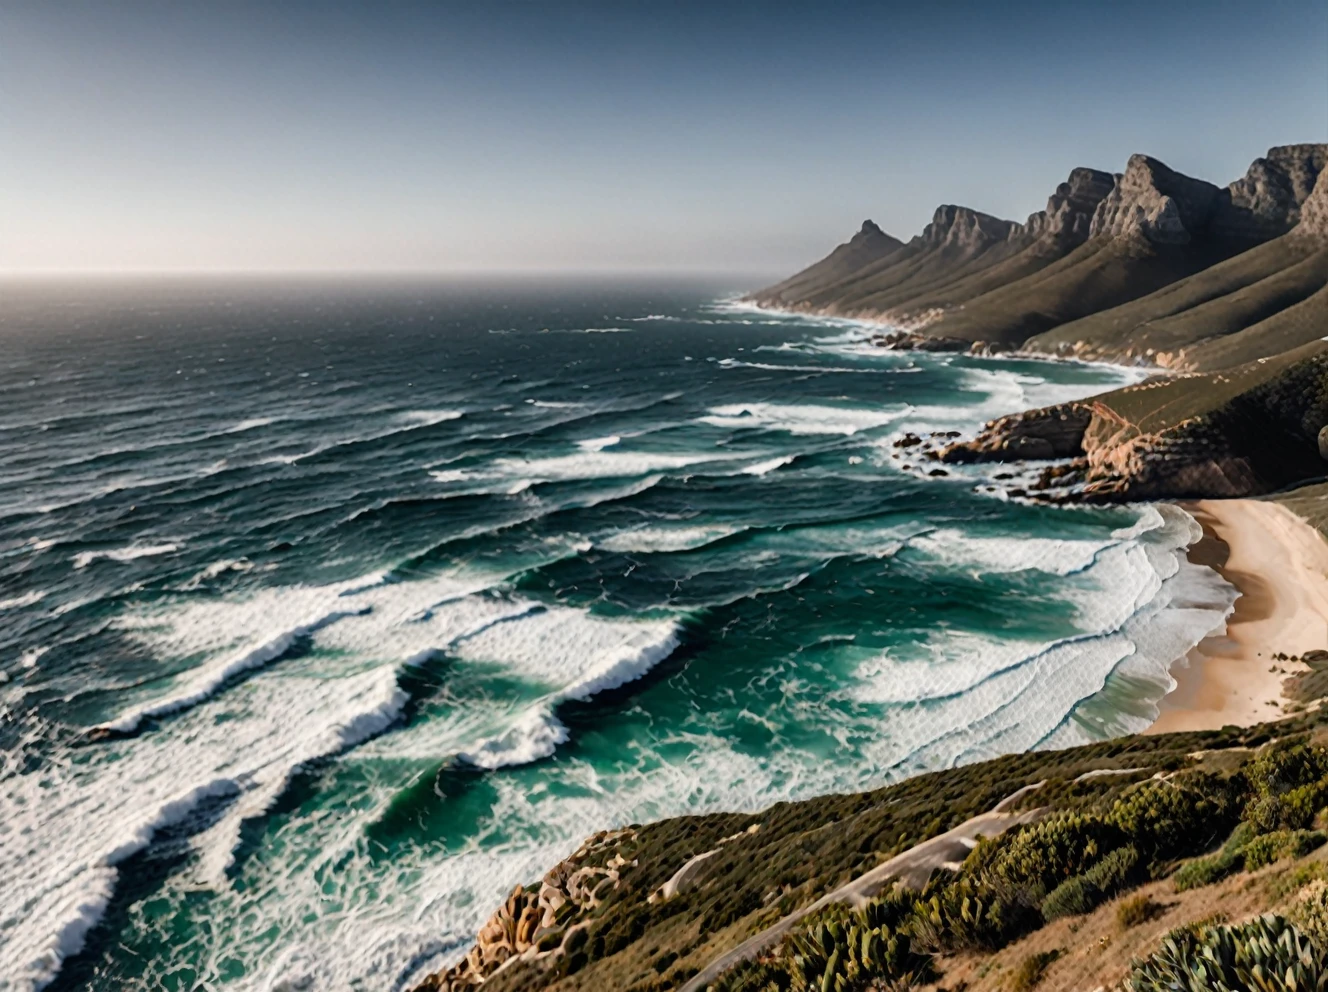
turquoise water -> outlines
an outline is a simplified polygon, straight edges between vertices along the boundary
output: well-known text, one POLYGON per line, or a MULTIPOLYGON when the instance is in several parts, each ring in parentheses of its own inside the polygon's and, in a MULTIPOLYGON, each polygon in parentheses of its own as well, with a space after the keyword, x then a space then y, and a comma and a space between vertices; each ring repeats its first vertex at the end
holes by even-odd
POLYGON ((937 479, 893 456, 903 431, 971 430, 994 415, 1103 390, 1133 377, 1105 367, 881 352, 858 324, 750 312, 701 285, 375 283, 42 284, 7 292, 0 319, 7 346, 0 389, 0 706, 0 988, 396 990, 454 958, 513 884, 533 881, 593 831, 634 821, 865 788, 927 768, 1142 728, 1168 685, 1167 664, 1220 623, 1231 594, 1212 573, 1183 562, 1194 524, 1174 508, 1062 509, 1015 504, 990 491, 978 468, 937 479))

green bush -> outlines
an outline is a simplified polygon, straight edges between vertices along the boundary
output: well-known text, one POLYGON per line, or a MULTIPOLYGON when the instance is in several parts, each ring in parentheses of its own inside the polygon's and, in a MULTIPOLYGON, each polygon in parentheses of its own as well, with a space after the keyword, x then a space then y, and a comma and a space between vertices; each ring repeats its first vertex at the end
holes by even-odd
POLYGON ((1232 832, 1219 851, 1212 855, 1193 859, 1182 865, 1173 876, 1173 881, 1178 892, 1212 884, 1240 870, 1244 865, 1244 849, 1254 836, 1254 827, 1248 823, 1240 823, 1232 832))
POLYGON ((1216 926, 1171 932, 1154 955, 1133 964, 1126 986, 1133 992, 1303 992, 1328 988, 1328 958, 1316 943, 1282 917, 1269 914, 1238 926, 1216 926))
POLYGON ((1035 903, 1040 903, 1047 893, 1068 879, 1081 874, 1126 840, 1118 827, 1095 814, 1074 811, 1055 813, 1040 821, 1011 833, 1008 841, 993 852, 980 873, 1011 886, 1035 903))
POLYGON ((789 970, 793 992, 859 992, 883 981, 902 984, 917 984, 931 973, 931 957, 915 952, 910 935, 867 926, 864 918, 859 915, 847 923, 836 921, 823 922, 790 938, 789 947, 793 953, 789 970))
POLYGON ((1123 889, 1137 868, 1140 859, 1138 852, 1132 845, 1112 852, 1087 871, 1062 883, 1044 899, 1041 907, 1044 918, 1049 922, 1065 916, 1087 914, 1123 889))
POLYGON ((1067 880, 1046 896, 1041 905, 1042 914, 1047 923, 1067 916, 1082 915, 1092 912, 1102 901, 1100 894, 1087 883, 1084 876, 1080 875, 1067 880))
POLYGON ((1244 819, 1253 824, 1258 833, 1267 833, 1281 829, 1295 830, 1309 827, 1320 809, 1328 802, 1328 748, 1289 739, 1267 747, 1247 765, 1247 776, 1255 795, 1245 809, 1244 819))
POLYGON ((1245 869, 1251 871, 1286 858, 1299 858, 1323 845, 1328 838, 1320 831, 1298 830, 1279 830, 1259 836, 1250 841, 1243 849, 1245 869))
POLYGON ((936 952, 963 950, 996 950, 1040 925, 1043 920, 1036 906, 1028 903, 1007 885, 983 883, 969 878, 962 878, 924 893, 916 908, 911 926, 921 948, 936 952))
POLYGON ((1192 776, 1187 784, 1169 781, 1148 780, 1129 790, 1113 803, 1107 820, 1118 827, 1149 861, 1167 861, 1181 854, 1204 848, 1232 826, 1237 816, 1225 783, 1211 776, 1192 776))

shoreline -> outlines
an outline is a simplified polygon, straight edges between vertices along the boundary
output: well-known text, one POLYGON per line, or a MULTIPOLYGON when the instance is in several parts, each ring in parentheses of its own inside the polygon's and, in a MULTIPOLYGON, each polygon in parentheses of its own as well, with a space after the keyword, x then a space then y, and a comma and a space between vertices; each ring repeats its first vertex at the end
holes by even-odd
POLYGON ((1224 630, 1209 636, 1173 665, 1170 672, 1177 686, 1158 703, 1159 715, 1146 734, 1219 729, 1226 725, 1249 726, 1290 715, 1283 680, 1308 669, 1303 663, 1273 660, 1277 653, 1298 657, 1312 650, 1328 649, 1328 541, 1321 532, 1277 502, 1255 499, 1203 500, 1181 505, 1204 527, 1204 537, 1187 551, 1191 562, 1215 568, 1239 593, 1224 630))
MULTIPOLYGON (((1157 376, 1174 376, 1179 374, 1177 370, 1156 364, 1130 363, 1017 349, 1008 352, 980 353, 965 351, 956 353, 972 358, 1003 359, 1108 368, 1125 371, 1134 376, 1141 376, 1141 380, 1157 376)), ((824 310, 800 310, 775 307, 740 297, 723 301, 725 305, 753 312, 782 317, 826 321, 829 327, 833 321, 862 325, 864 329, 915 333, 904 327, 890 323, 882 316, 855 316, 828 312, 824 310)), ((910 349, 893 349, 906 354, 910 349)))

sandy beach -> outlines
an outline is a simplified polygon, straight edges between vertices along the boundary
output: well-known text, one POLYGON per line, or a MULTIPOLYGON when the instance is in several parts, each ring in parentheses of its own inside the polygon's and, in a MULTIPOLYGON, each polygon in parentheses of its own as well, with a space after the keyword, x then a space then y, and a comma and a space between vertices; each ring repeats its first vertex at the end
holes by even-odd
POLYGON ((1299 656, 1309 651, 1328 649, 1328 543, 1320 532, 1277 503, 1255 500, 1205 500, 1185 506, 1205 528, 1205 539, 1190 549, 1191 560, 1217 568, 1241 593, 1224 633, 1204 639, 1171 672, 1179 685, 1161 701, 1159 718, 1148 732, 1152 733, 1220 728, 1225 725, 1252 725, 1284 714, 1283 679, 1305 669, 1305 665, 1272 659, 1276 653, 1299 656))

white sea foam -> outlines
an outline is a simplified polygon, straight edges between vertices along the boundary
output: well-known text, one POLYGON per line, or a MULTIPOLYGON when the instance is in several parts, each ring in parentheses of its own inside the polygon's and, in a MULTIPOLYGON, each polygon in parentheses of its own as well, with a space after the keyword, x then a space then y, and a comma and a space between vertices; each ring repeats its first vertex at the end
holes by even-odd
POLYGON ((123 548, 80 552, 72 558, 73 568, 82 569, 99 560, 106 560, 121 563, 141 558, 170 554, 180 549, 177 543, 165 543, 156 545, 135 545, 123 548))
POLYGON ((431 426, 436 424, 459 419, 464 416, 464 411, 444 409, 440 410, 409 410, 398 415, 401 420, 413 426, 431 426))
POLYGON ((782 363, 757 363, 728 358, 720 360, 718 364, 724 368, 749 368, 770 371, 783 371, 809 373, 886 374, 893 370, 885 368, 853 367, 814 365, 798 365, 782 363))
POLYGON ((0 925, 7 937, 0 945, 0 972, 17 988, 40 989, 53 978, 63 960, 80 949, 88 931, 100 918, 114 890, 117 866, 149 844, 160 830, 187 822, 201 805, 256 791, 272 797, 294 768, 311 759, 349 747, 390 724, 406 701, 390 668, 347 678, 310 678, 251 682, 226 706, 202 707, 182 717, 183 724, 165 743, 146 737, 100 746, 77 770, 53 768, 9 779, 0 801, 0 819, 6 842, 0 846, 0 880, 7 895, 0 905, 0 925))
POLYGON ((863 407, 859 408, 801 404, 757 403, 716 406, 699 421, 714 426, 730 429, 760 428, 764 430, 781 431, 796 435, 850 435, 888 425, 907 413, 908 408, 863 407))
POLYGON ((492 625, 456 646, 459 657, 493 662, 519 672, 529 679, 557 686, 500 733, 459 754, 460 758, 488 770, 547 758, 569 735, 553 710, 563 700, 583 700, 636 680, 673 652, 678 643, 677 627, 672 621, 630 622, 597 619, 580 610, 555 608, 500 626, 492 625))
POLYGON ((696 549, 740 532, 745 528, 725 525, 675 527, 643 526, 611 534, 594 542, 597 546, 609 551, 628 553, 676 552, 696 549))
POLYGON ((30 606, 42 601, 46 596, 46 592, 42 590, 33 590, 21 595, 0 600, 0 610, 10 610, 19 609, 30 606))
POLYGON ((273 417, 260 417, 243 420, 222 432, 223 434, 234 434, 241 433, 266 426, 276 422, 277 418, 273 417))
POLYGON ((758 476, 764 476, 775 470, 792 463, 795 459, 796 455, 788 455, 766 460, 746 467, 741 470, 743 474, 758 476))
POLYGON ((1070 575, 1090 567, 1101 552, 1114 545, 1112 541, 1073 540, 1024 536, 978 536, 957 528, 941 528, 909 540, 909 547, 937 560, 975 574, 1034 570, 1060 576, 1070 575))
POLYGON ((1073 545, 1032 550, 1005 571, 1034 567, 1076 578, 1059 587, 1075 606, 1079 633, 1051 642, 998 638, 954 630, 938 630, 926 639, 911 658, 876 656, 859 664, 853 698, 863 702, 901 705, 932 699, 927 725, 909 729, 897 723, 894 739, 878 748, 878 759, 889 764, 907 761, 916 769, 1040 746, 1063 746, 1144 729, 1156 715, 1156 701, 1174 685, 1168 669, 1197 642, 1222 627, 1236 593, 1212 571, 1188 563, 1183 551, 1196 537, 1192 520, 1174 507, 1148 507, 1136 526, 1117 531, 1118 540, 1097 551, 1073 545), (1111 677, 1129 676, 1135 685, 1154 685, 1152 695, 1123 710, 1094 703, 1111 677))
POLYGON ((584 439, 577 442, 578 446, 584 450, 591 451, 599 451, 605 448, 614 446, 620 443, 622 439, 620 435, 612 435, 604 437, 584 439))

